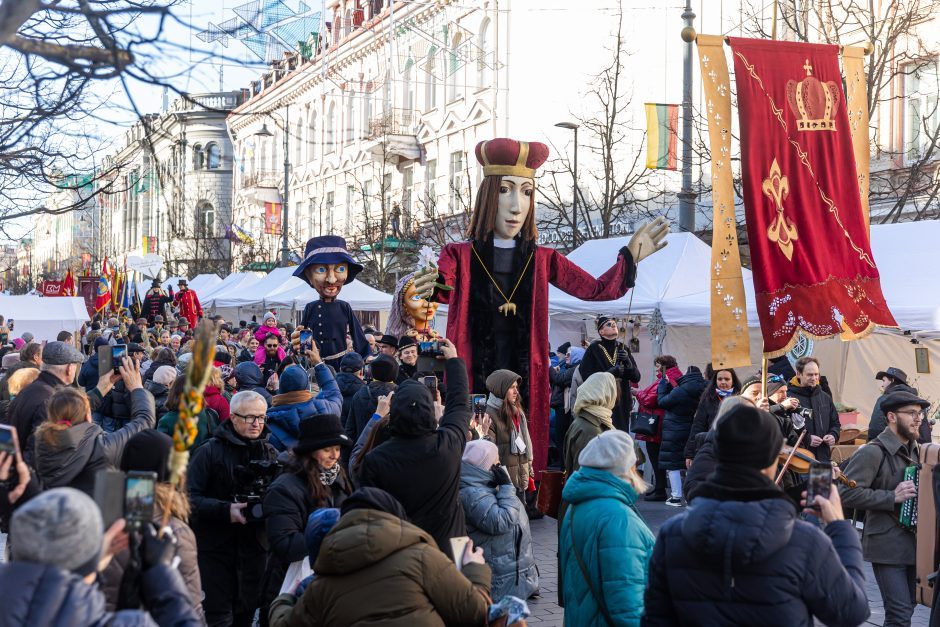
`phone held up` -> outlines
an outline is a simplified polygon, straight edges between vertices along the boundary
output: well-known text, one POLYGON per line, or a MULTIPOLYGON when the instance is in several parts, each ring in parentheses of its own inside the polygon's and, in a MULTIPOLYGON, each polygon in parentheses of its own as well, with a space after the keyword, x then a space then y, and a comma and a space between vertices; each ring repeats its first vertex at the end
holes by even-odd
POLYGON ((432 393, 436 392, 438 388, 438 381, 437 377, 432 375, 433 376, 425 376, 421 378, 422 383, 431 390, 432 393))
POLYGON ((312 349, 313 337, 313 332, 308 330, 302 330, 299 337, 300 343, 300 349, 301 353, 305 353, 307 351, 312 349))
POLYGON ((829 464, 814 462, 810 466, 807 484, 807 492, 806 501, 807 507, 812 508, 815 500, 815 496, 819 495, 827 499, 830 497, 832 482, 832 466, 829 464))
POLYGON ((121 517, 125 519, 127 530, 139 530, 144 524, 153 520, 157 476, 155 472, 133 471, 125 473, 118 470, 103 470, 95 475, 94 499, 101 510, 105 529, 121 517))
POLYGON ((7 425, 0 425, 0 451, 15 456, 17 452, 16 442, 14 439, 14 427, 7 425))
POLYGON ((486 403, 487 399, 486 395, 480 394, 473 395, 471 400, 472 404, 472 408, 473 414, 477 416, 483 416, 486 412, 486 403))

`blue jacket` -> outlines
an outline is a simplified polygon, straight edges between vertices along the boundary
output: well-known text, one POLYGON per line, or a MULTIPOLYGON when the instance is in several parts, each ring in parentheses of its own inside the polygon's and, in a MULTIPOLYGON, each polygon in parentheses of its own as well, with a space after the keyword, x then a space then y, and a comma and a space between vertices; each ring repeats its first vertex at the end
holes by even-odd
POLYGON ((14 561, 0 565, 0 605, 3 609, 0 621, 2 627, 28 627, 41 625, 45 627, 100 626, 118 627, 168 625, 185 627, 203 624, 195 614, 186 588, 177 570, 164 565, 156 566, 144 572, 141 578, 141 596, 149 612, 138 610, 123 610, 116 613, 107 612, 105 596, 98 585, 86 583, 77 575, 46 564, 14 561))
POLYGON ((314 397, 309 391, 306 371, 299 366, 288 366, 280 377, 279 394, 273 398, 272 405, 267 412, 267 425, 271 432, 269 442, 279 451, 284 451, 292 448, 296 445, 299 434, 300 421, 320 414, 329 414, 340 416, 342 409, 342 395, 330 370, 323 362, 315 366, 315 373, 320 392, 314 397))
MULTIPOLYGON (((782 496, 757 500, 717 500, 712 489, 701 493, 686 511, 668 520, 661 528, 650 565, 644 625, 749 625, 798 627, 814 625, 812 615, 827 625, 860 625, 870 614, 865 592, 861 549, 857 534, 849 520, 829 523, 823 531, 811 524, 797 519, 795 506, 782 496)), ((742 490, 730 498, 744 498, 742 490)), ((716 485, 708 482, 702 488, 716 485)))
POLYGON ((98 356, 95 352, 91 357, 82 364, 77 379, 78 385, 87 392, 91 389, 97 386, 99 380, 98 367, 98 356))
POLYGON ((562 497, 569 505, 562 522, 559 538, 560 566, 564 583, 565 625, 606 627, 607 623, 600 611, 598 602, 584 578, 574 553, 576 549, 591 578, 591 585, 603 598, 615 625, 639 625, 644 608, 643 592, 646 585, 649 560, 654 544, 654 536, 632 507, 638 495, 628 483, 606 471, 582 466, 566 482, 562 497))
POLYGON ((657 390, 657 404, 665 411, 662 430, 662 440, 659 459, 659 468, 663 470, 685 470, 685 448, 691 432, 692 423, 702 394, 708 384, 700 372, 696 369, 682 376, 674 389, 667 377, 663 377, 657 390))
POLYGON ((539 590, 539 580, 531 545, 531 535, 526 511, 512 484, 497 487, 492 473, 462 461, 460 476, 460 500, 464 508, 468 533, 475 545, 483 548, 486 562, 492 570, 491 597, 497 601, 507 594, 525 599, 539 590))

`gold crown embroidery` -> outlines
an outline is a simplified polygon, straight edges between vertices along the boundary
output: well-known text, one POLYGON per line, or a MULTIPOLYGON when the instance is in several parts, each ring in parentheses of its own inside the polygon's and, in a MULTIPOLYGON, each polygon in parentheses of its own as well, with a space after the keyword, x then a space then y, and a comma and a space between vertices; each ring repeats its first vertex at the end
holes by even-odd
POLYGON ((840 90, 838 85, 832 81, 822 82, 813 75, 813 67, 807 58, 802 68, 806 73, 806 77, 802 81, 788 80, 786 92, 788 103, 797 119, 797 131, 836 131, 834 114, 840 100, 840 90))

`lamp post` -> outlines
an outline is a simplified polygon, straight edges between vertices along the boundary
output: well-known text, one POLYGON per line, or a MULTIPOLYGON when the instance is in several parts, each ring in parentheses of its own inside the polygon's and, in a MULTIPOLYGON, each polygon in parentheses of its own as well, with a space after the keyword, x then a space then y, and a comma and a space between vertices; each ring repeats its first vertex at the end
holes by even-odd
POLYGON ((681 38, 685 42, 683 54, 683 89, 682 112, 683 118, 682 141, 682 186, 678 196, 680 204, 679 209, 679 221, 680 229, 685 232, 693 232, 695 228, 695 202, 696 194, 692 189, 692 99, 693 95, 692 80, 693 51, 692 44, 695 40, 696 34, 693 26, 695 15, 692 9, 691 0, 686 0, 684 11, 682 15, 684 26, 681 32, 681 38))
MULTIPOLYGON (((266 114, 280 120, 283 124, 284 136, 283 144, 284 160, 283 166, 284 168, 282 219, 281 266, 287 267, 289 262, 288 227, 289 222, 288 218, 289 214, 289 173, 290 169, 288 135, 289 137, 289 106, 285 106, 285 117, 282 119, 273 112, 266 112, 266 114)), ((268 129, 265 122, 261 129, 254 134, 258 137, 272 137, 273 133, 268 129)))
POLYGON ((578 233, 578 206, 579 202, 578 183, 578 131, 579 125, 571 122, 560 122, 553 125, 557 127, 572 130, 574 134, 573 182, 573 205, 572 228, 572 240, 575 247, 578 245, 579 234, 578 233))

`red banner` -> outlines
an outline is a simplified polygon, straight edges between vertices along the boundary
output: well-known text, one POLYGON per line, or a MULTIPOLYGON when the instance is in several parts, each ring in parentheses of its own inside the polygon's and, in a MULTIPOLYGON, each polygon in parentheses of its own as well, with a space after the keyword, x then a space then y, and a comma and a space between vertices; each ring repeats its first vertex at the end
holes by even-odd
POLYGON ((277 235, 281 234, 281 227, 282 203, 273 203, 265 202, 265 227, 264 232, 267 234, 273 234, 277 235))
POLYGON ((64 281, 58 281, 44 280, 40 282, 39 290, 42 295, 47 297, 60 296, 65 296, 64 285, 64 281))
POLYGON ((764 353, 771 357, 788 351, 800 332, 815 339, 841 334, 844 339, 854 339, 868 334, 877 326, 897 326, 885 303, 861 208, 851 134, 842 87, 837 46, 731 38, 740 118, 744 202, 757 305, 764 342, 764 353))

